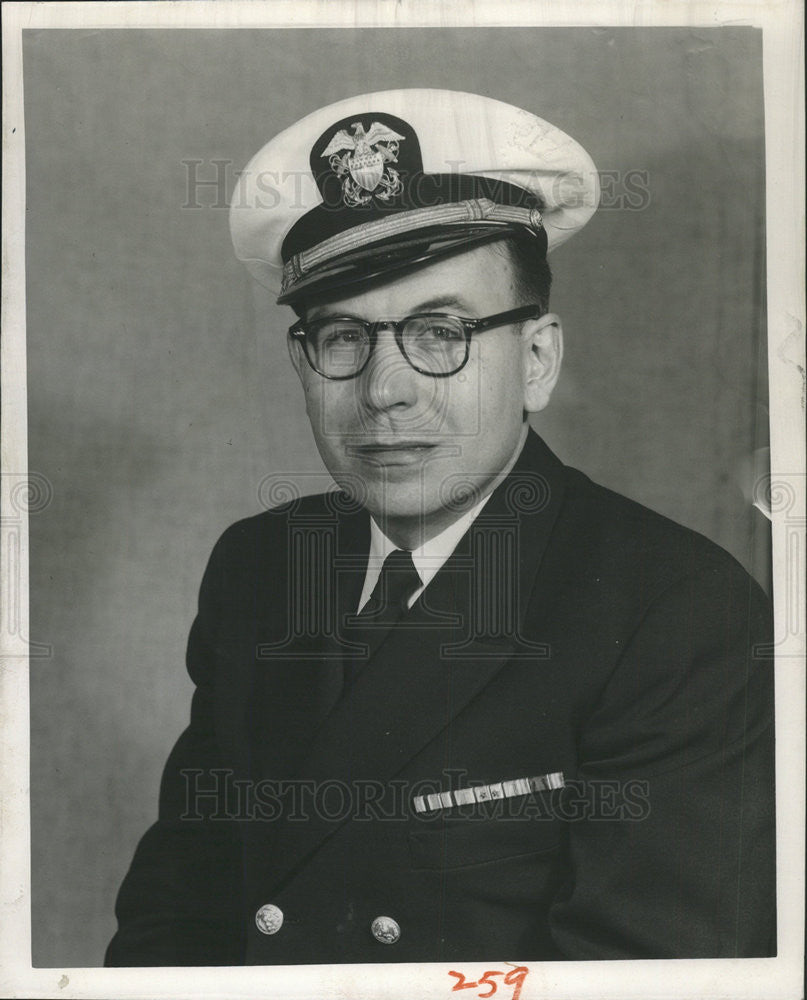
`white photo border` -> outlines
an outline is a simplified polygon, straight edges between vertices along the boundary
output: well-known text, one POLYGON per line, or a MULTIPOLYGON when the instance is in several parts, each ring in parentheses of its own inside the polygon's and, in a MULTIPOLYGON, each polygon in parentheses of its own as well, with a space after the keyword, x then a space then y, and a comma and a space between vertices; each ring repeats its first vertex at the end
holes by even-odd
MULTIPOLYGON (((27 473, 25 294, 25 131, 22 76, 22 30, 28 28, 339 28, 387 27, 598 26, 621 27, 751 25, 762 29, 765 91, 768 331, 776 653, 778 956, 767 959, 533 963, 522 999, 642 998, 719 997, 791 1000, 801 996, 804 945, 805 609, 804 310, 804 180, 803 7, 793 0, 703 2, 587 0, 537 4, 528 0, 377 0, 271 0, 156 3, 5 3, 3 12, 2 463, 2 510, 8 510, 9 492, 27 473)), ((0 992, 3 996, 108 998, 255 997, 447 997, 452 988, 445 964, 426 964, 183 969, 31 968, 31 946, 28 686, 24 636, 28 635, 28 535, 25 515, 11 545, 4 523, 0 575, 4 583, 18 572, 18 594, 5 594, 5 602, 19 601, 19 630, 0 632, 0 716, 3 721, 0 784, 2 795, 2 854, 0 858, 0 992)), ((465 963, 470 976, 478 963, 465 963)))

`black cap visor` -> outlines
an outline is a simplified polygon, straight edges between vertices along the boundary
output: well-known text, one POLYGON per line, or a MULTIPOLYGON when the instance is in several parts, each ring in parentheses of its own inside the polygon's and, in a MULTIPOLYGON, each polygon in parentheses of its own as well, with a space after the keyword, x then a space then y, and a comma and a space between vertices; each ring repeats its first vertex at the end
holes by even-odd
POLYGON ((472 225, 436 227, 375 242, 325 263, 300 279, 278 297, 278 303, 294 305, 305 300, 352 293, 359 287, 368 287, 383 283, 436 261, 486 244, 512 237, 526 238, 538 241, 540 254, 546 255, 547 239, 544 229, 537 231, 525 225, 489 220, 472 225))

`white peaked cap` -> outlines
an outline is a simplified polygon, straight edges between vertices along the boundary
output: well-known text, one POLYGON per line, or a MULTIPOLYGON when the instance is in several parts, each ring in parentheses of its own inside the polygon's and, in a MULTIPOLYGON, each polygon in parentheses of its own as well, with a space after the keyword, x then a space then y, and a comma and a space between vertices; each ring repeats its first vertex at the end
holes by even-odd
POLYGON ((231 199, 230 224, 235 253, 259 282, 279 294, 279 301, 291 301, 305 294, 370 279, 482 241, 516 232, 535 236, 547 253, 581 229, 595 211, 600 197, 596 167, 584 149, 563 131, 528 111, 482 95, 434 89, 405 89, 360 95, 318 109, 268 141, 241 173, 231 199))

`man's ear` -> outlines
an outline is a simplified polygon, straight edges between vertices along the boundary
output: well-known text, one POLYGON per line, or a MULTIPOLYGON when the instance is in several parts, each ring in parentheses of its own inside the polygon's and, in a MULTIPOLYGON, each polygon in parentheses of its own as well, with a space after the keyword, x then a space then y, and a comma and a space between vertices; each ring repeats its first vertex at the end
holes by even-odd
POLYGON ((528 412, 538 412, 546 407, 559 376, 563 354, 563 338, 560 318, 555 313, 547 313, 539 318, 526 321, 523 325, 521 333, 525 349, 525 366, 524 409, 528 412))

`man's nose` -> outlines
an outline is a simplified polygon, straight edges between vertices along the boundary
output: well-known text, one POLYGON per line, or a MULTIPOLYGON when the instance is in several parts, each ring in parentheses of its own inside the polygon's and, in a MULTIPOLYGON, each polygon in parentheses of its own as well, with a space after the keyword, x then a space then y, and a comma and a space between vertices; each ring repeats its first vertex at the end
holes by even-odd
POLYGON ((411 366, 403 356, 396 341, 394 332, 391 328, 382 326, 378 331, 376 343, 370 360, 361 377, 363 394, 368 405, 373 409, 386 410, 396 407, 412 407, 417 402, 419 392, 418 379, 422 378, 411 366))

